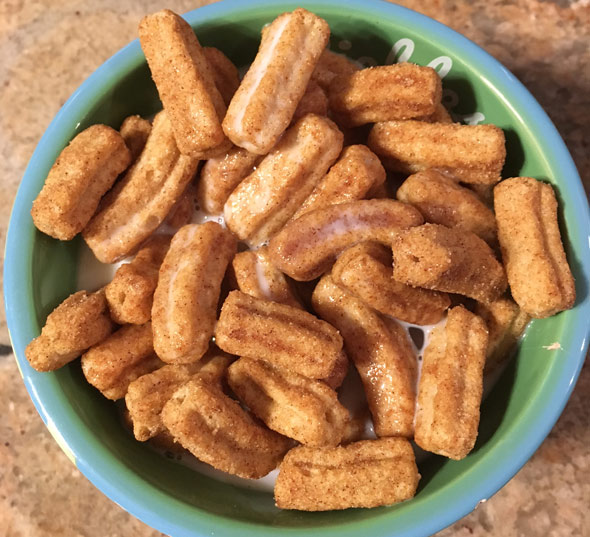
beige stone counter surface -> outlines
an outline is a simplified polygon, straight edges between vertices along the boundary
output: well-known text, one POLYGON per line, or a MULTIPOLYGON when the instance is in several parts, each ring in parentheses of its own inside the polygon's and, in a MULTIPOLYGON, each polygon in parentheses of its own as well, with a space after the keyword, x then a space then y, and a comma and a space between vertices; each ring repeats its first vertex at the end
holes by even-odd
MULTIPOLYGON (((71 93, 100 64, 136 36, 137 23, 144 14, 166 7, 182 13, 208 3, 197 0, 0 0, 0 252, 3 252, 10 208, 25 166, 45 128, 71 93)), ((401 4, 426 14, 465 34, 500 60, 530 89, 552 118, 575 158, 586 188, 590 191, 590 2, 586 0, 404 0, 401 4)), ((144 537, 161 535, 122 510, 91 485, 66 458, 39 418, 19 376, 9 344, 3 309, 0 312, 0 537, 144 537)), ((465 518, 437 535, 444 537, 553 537, 590 536, 590 366, 586 366, 561 418, 539 450, 525 466, 500 492, 465 518)))

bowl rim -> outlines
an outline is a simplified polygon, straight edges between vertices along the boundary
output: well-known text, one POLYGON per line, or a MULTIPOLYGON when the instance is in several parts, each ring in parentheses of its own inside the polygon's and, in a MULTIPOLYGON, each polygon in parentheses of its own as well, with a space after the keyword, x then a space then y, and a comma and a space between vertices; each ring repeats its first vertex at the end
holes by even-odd
MULTIPOLYGON (((13 205, 5 247, 4 288, 7 323, 18 366, 29 394, 47 427, 65 453, 91 482, 114 502, 153 528, 175 537, 209 535, 220 530, 234 535, 250 536, 273 535, 278 531, 294 534, 320 531, 325 535, 352 536, 368 528, 377 535, 390 535, 393 530, 391 517, 385 516, 319 528, 278 528, 250 522, 237 521, 190 506, 194 510, 187 514, 187 504, 169 495, 136 475, 113 456, 104 446, 89 442, 79 430, 86 425, 66 407, 70 405, 61 393, 56 393, 54 380, 37 376, 24 358, 24 349, 36 327, 30 312, 22 304, 32 304, 32 291, 23 275, 29 273, 32 260, 31 249, 23 249, 23 234, 31 233, 30 202, 36 195, 36 188, 28 179, 35 169, 53 155, 52 140, 62 129, 69 129, 88 112, 87 103, 92 102, 109 86, 109 74, 129 71, 145 61, 137 38, 112 56, 81 84, 59 111, 45 132, 31 157, 13 205)), ((590 300, 587 296, 575 306, 580 310, 572 327, 572 351, 565 357, 559 377, 552 380, 552 389, 537 403, 535 416, 519 428, 517 440, 504 441, 470 468, 468 472, 486 475, 486 479, 469 479, 469 486, 462 490, 453 484, 455 499, 451 507, 442 498, 451 491, 445 485, 429 503, 429 515, 416 521, 399 512, 395 514, 396 535, 426 536, 440 530, 466 515, 496 492, 515 475, 541 444, 559 417, 570 396, 584 361, 588 343, 590 300), (499 469, 497 461, 504 462, 499 469)), ((480 72, 487 74, 482 79, 517 116, 526 116, 528 128, 533 132, 542 132, 547 162, 555 162, 564 179, 562 187, 571 191, 571 212, 576 215, 576 229, 583 240, 578 252, 582 266, 590 266, 590 218, 587 199, 578 173, 565 144, 548 116, 531 94, 506 68, 472 41, 437 21, 409 9, 381 0, 354 0, 345 9, 387 19, 393 17, 411 27, 421 27, 439 40, 441 47, 461 48, 471 63, 477 62, 480 72)), ((213 22, 228 14, 280 6, 284 11, 306 3, 327 8, 343 8, 341 0, 290 1, 258 0, 246 3, 241 0, 226 0, 184 14, 190 25, 213 22)))

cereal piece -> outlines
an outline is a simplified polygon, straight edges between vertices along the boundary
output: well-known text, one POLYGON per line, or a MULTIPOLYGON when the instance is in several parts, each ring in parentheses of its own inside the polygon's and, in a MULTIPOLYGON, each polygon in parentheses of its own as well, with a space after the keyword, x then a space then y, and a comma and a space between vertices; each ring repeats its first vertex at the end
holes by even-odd
POLYGON ((192 29, 186 21, 171 11, 166 9, 142 18, 139 27, 139 35, 140 43, 165 110, 169 117, 180 153, 204 159, 210 151, 228 144, 220 124, 226 112, 226 106, 215 83, 213 71, 192 29))
POLYGON ((441 99, 442 87, 441 80, 434 69, 409 63, 400 63, 391 65, 367 68, 350 74, 337 77, 331 82, 328 93, 330 109, 334 114, 338 123, 351 127, 363 125, 369 123, 408 119, 433 115, 441 99))
POLYGON ((271 260, 276 267, 297 281, 311 281, 328 270, 339 253, 355 243, 372 240, 390 244, 396 234, 402 230, 422 224, 423 220, 417 209, 397 201, 385 199, 363 200, 329 206, 311 211, 286 225, 270 242, 269 249, 271 260))
POLYGON ((307 312, 287 305, 255 298, 239 291, 232 291, 224 302, 215 332, 216 344, 225 351, 239 356, 256 357, 310 378, 319 379, 328 377, 332 372, 342 349, 342 339, 336 329, 307 312))
POLYGON ((323 116, 326 116, 328 112, 328 99, 326 94, 318 84, 314 80, 310 80, 304 94, 298 104, 293 116, 291 123, 294 123, 307 114, 311 113, 323 116))
POLYGON ((320 280, 314 292, 312 301, 314 309, 320 316, 338 329, 342 335, 347 352, 351 358, 362 380, 377 436, 412 436, 415 400, 415 389, 417 370, 416 357, 409 339, 404 329, 396 321, 381 316, 365 304, 336 285, 330 276, 326 275, 320 280))
POLYGON ((50 170, 41 191, 33 202, 31 213, 35 226, 44 233, 60 240, 70 240, 85 227, 97 209, 101 198, 111 187, 119 174, 125 170, 131 161, 131 154, 120 134, 106 125, 94 125, 77 134, 62 151, 50 170))
POLYGON ((80 356, 85 350, 106 338, 114 330, 109 314, 103 290, 94 293, 89 293, 85 291, 79 291, 71 295, 49 314, 40 336, 32 340, 25 349, 25 355, 31 365, 35 370, 43 372, 56 370, 80 356))
POLYGON ((393 277, 396 281, 417 287, 460 294, 485 303, 495 300, 505 291, 507 286, 506 275, 502 266, 497 260, 491 248, 481 239, 472 233, 454 228, 449 228, 436 224, 425 224, 399 233, 393 242, 393 254, 394 260, 393 277))
POLYGON ((227 225, 239 238, 257 245, 267 240, 289 220, 337 158, 341 151, 343 136, 334 123, 325 117, 309 114, 289 128, 271 153, 264 158, 253 172, 241 182, 228 198, 224 211, 227 225))
POLYGON ((330 85, 336 76, 349 75, 361 69, 360 65, 346 57, 345 55, 333 52, 326 48, 322 53, 316 66, 312 74, 312 79, 326 91, 328 91, 330 85))
POLYGON ((178 365, 166 365, 151 373, 141 376, 129 384, 125 400, 132 421, 134 435, 137 440, 145 441, 167 431, 162 421, 161 414, 164 406, 171 398, 175 391, 195 375, 204 376, 212 383, 220 383, 231 360, 229 356, 219 351, 213 351, 198 362, 190 364, 178 365))
POLYGON ((155 116, 151 132, 145 147, 139 158, 125 175, 103 199, 98 211, 83 231, 84 239, 99 261, 103 263, 111 263, 130 254, 158 228, 175 204, 179 200, 196 171, 199 161, 195 158, 182 155, 178 151, 170 122, 165 112, 160 112, 155 116))
POLYGON ((553 189, 550 185, 528 177, 519 177, 505 180, 494 189, 494 199, 500 244, 513 298, 521 308, 535 318, 545 318, 572 307, 576 299, 575 283, 566 258, 560 234, 557 217, 557 203, 553 189))
POLYGON ((335 390, 339 388, 342 384, 348 372, 349 366, 349 361, 346 354, 343 350, 339 355, 331 371, 328 376, 321 379, 324 382, 331 388, 335 390))
POLYGON ((244 251, 235 256, 232 263, 238 288, 243 292, 255 297, 288 305, 299 308, 303 308, 284 274, 273 266, 270 260, 267 247, 263 247, 255 251, 244 251))
POLYGON ((237 250, 236 240, 230 233, 215 222, 208 222, 199 225, 195 224, 184 226, 174 236, 167 254, 160 268, 158 283, 154 294, 152 316, 154 339, 154 347, 159 357, 167 363, 180 364, 198 361, 208 349, 214 329, 221 286, 227 267, 237 250))
POLYGON ((207 212, 215 214, 223 212, 224 206, 229 196, 245 177, 253 171, 255 166, 262 157, 239 147, 234 147, 223 156, 211 158, 203 166, 197 188, 198 190, 197 197, 201 208, 207 212))
POLYGON ((497 300, 488 304, 478 303, 474 312, 483 319, 488 329, 489 337, 486 355, 486 362, 483 376, 489 375, 505 364, 517 342, 518 338, 521 336, 530 320, 530 316, 519 308, 515 302, 507 297, 502 297, 497 300))
POLYGON ((112 319, 119 324, 144 324, 150 320, 154 292, 157 284, 159 268, 169 247, 171 237, 167 235, 156 235, 149 240, 138 252, 132 261, 121 265, 117 270, 112 281, 104 288, 112 319))
POLYGON ((135 162, 143 150, 145 146, 152 127, 150 121, 142 118, 138 115, 133 115, 127 117, 123 122, 119 130, 120 134, 124 140, 126 145, 130 151, 131 155, 131 163, 135 162))
POLYGON ((275 468, 290 445, 290 440, 262 426, 234 400, 225 395, 218 386, 212 385, 210 380, 196 376, 179 388, 165 405, 161 414, 162 422, 178 442, 200 460, 222 471, 245 478, 254 479, 261 478, 275 468))
POLYGON ((230 366, 227 379, 230 387, 242 402, 272 430, 306 445, 318 447, 323 446, 335 446, 339 444, 347 426, 348 412, 339 402, 336 392, 321 381, 312 380, 289 370, 276 367, 267 362, 248 358, 241 358, 230 366))
POLYGON ((298 218, 309 211, 330 205, 353 201, 364 198, 370 190, 374 189, 385 182, 386 173, 377 156, 364 145, 353 145, 344 148, 337 162, 331 167, 329 171, 319 182, 313 191, 296 212, 292 219, 298 218))
POLYGON ((202 50, 210 66, 215 84, 224 101, 225 105, 228 106, 240 83, 238 70, 229 58, 219 49, 212 47, 203 47, 202 50))
POLYGON ((463 182, 481 184, 495 184, 501 179, 500 175, 506 156, 504 131, 493 125, 471 125, 431 123, 410 120, 401 122, 391 121, 376 124, 369 134, 368 145, 381 159, 386 169, 399 172, 414 173, 433 167, 449 172, 463 182))
POLYGON ((275 500, 278 507, 284 509, 294 509, 306 511, 323 511, 362 507, 366 508, 388 505, 410 499, 414 496, 420 479, 412 447, 408 440, 400 438, 386 438, 375 440, 367 440, 352 443, 344 447, 326 448, 297 447, 289 451, 282 462, 275 487, 275 500))
POLYGON ((280 15, 265 29, 257 55, 241 83, 228 108, 223 124, 224 131, 234 144, 244 148, 253 153, 263 155, 268 153, 291 122, 294 112, 308 85, 312 72, 328 42, 330 31, 327 22, 302 8, 298 8, 292 12, 280 15))
POLYGON ((168 226, 175 231, 192 222, 194 215, 196 204, 196 190, 193 184, 191 182, 177 203, 171 210, 165 221, 164 226, 168 226))
POLYGON ((396 195, 397 199, 415 206, 422 214, 426 222, 444 225, 450 227, 467 230, 477 235, 491 245, 497 244, 497 233, 495 216, 491 209, 485 206, 471 190, 461 186, 449 176, 435 169, 429 169, 409 176, 398 190, 396 195))
POLYGON ((141 325, 127 325, 120 328, 104 340, 91 348, 81 357, 82 370, 88 382, 102 393, 108 399, 117 400, 124 397, 131 382, 142 376, 164 365, 154 353, 151 322, 141 325))
POLYGON ((451 302, 447 294, 416 287, 412 287, 396 281, 392 277, 392 260, 391 249, 375 242, 364 242, 351 247, 341 254, 332 269, 332 277, 335 283, 364 301, 368 305, 382 313, 412 324, 425 325, 434 324, 440 321, 451 302))
POLYGON ((461 306, 457 306, 449 311, 446 325, 437 327, 432 332, 424 355, 421 375, 418 387, 418 396, 414 437, 417 444, 425 450, 457 460, 464 458, 472 449, 477 438, 483 385, 483 374, 488 338, 488 332, 482 319, 461 306))

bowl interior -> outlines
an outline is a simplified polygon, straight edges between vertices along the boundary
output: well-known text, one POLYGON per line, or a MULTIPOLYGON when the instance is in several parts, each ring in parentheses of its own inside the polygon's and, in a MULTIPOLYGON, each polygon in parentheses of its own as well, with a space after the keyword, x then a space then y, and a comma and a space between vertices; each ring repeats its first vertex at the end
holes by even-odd
POLYGON ((81 470, 115 501, 149 523, 173 535, 197 534, 220 528, 243 535, 270 533, 282 529, 320 530, 340 535, 360 532, 425 534, 440 528, 468 512, 511 477, 543 439, 559 413, 583 359, 579 346, 580 310, 586 304, 587 284, 581 267, 587 260, 587 222, 576 178, 563 176, 572 165, 552 153, 555 149, 535 128, 535 109, 518 107, 518 97, 509 92, 510 75, 500 70, 492 76, 486 63, 478 63, 470 44, 439 25, 425 27, 427 19, 395 6, 373 3, 299 2, 245 7, 243 2, 223 3, 187 15, 203 45, 219 47, 240 67, 251 61, 258 47, 260 28, 278 14, 301 3, 327 20, 332 28, 331 48, 369 65, 391 63, 395 58, 438 67, 444 77, 445 101, 454 115, 470 122, 494 123, 506 131, 508 157, 503 176, 528 175, 554 183, 560 198, 561 223, 580 296, 576 308, 555 317, 532 323, 515 359, 484 404, 477 448, 463 461, 453 462, 433 456, 419 467, 423 478, 415 500, 388 508, 312 514, 277 510, 270 494, 219 482, 160 455, 134 439, 120 422, 118 409, 85 382, 78 361, 52 374, 37 374, 27 365, 22 349, 38 333, 48 313, 75 288, 79 242, 59 243, 36 231, 27 212, 57 154, 78 131, 94 123, 104 123, 117 128, 129 114, 151 115, 161 106, 138 43, 131 44, 117 64, 106 64, 91 85, 85 84, 68 102, 40 144, 23 183, 13 215, 6 262, 21 287, 20 307, 6 298, 13 341, 23 375, 44 420, 81 470), (558 341, 563 351, 549 351, 542 348, 558 341), (17 242, 22 270, 13 265, 17 242))

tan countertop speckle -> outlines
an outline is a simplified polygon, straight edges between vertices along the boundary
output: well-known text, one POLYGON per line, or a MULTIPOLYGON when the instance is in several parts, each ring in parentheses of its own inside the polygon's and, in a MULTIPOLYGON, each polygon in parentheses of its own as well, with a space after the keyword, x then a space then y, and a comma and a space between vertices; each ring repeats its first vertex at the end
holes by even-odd
MULTIPOLYGON (((99 0, 90 3, 79 0, 5 0, 0 3, 0 252, 3 248, 10 208, 19 182, 36 143, 65 100, 93 70, 136 35, 137 24, 142 15, 166 7, 182 13, 209 2, 178 0, 99 0)), ((462 32, 500 60, 531 90, 553 119, 569 147, 581 173, 587 193, 590 189, 590 2, 586 0, 514 0, 406 0, 400 3, 430 16, 462 32)), ((27 394, 10 351, 4 313, 0 307, 0 501, 0 536, 5 537, 154 537, 162 534, 145 526, 102 495, 72 465, 45 428, 27 394)), ((498 493, 470 515, 440 533, 439 537, 555 537, 590 536, 590 413, 587 406, 590 393, 590 368, 586 366, 567 408, 545 442, 523 469, 498 493)))

